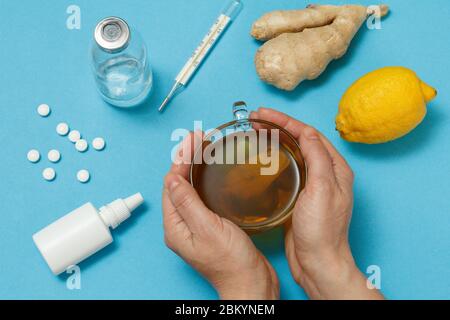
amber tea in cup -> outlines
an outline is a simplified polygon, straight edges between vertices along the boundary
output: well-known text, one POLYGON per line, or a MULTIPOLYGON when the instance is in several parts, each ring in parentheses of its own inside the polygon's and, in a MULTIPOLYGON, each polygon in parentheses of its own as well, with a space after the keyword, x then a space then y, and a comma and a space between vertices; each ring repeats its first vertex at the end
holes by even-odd
POLYGON ((304 187, 306 176, 305 165, 297 142, 288 132, 272 123, 266 121, 246 118, 247 111, 243 105, 234 108, 239 109, 241 113, 245 113, 242 118, 219 127, 205 137, 200 148, 196 152, 191 169, 191 182, 206 206, 213 211, 235 223, 245 230, 256 232, 272 228, 283 223, 290 215, 300 192, 304 187))

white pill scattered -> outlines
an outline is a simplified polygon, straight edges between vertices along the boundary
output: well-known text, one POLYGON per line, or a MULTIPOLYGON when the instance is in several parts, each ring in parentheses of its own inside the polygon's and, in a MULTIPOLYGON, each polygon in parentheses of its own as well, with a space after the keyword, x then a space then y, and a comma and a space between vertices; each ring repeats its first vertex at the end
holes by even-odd
POLYGON ((47 117, 50 113, 51 112, 50 107, 46 104, 40 104, 37 109, 38 114, 43 117, 47 117))
POLYGON ((54 169, 52 168, 47 168, 43 170, 42 175, 45 180, 50 181, 54 180, 56 176, 56 173, 54 169))
POLYGON ((77 172, 77 180, 82 183, 84 183, 88 182, 90 178, 90 174, 88 170, 82 169, 77 172))
POLYGON ((94 139, 93 138, 92 145, 95 150, 102 151, 105 147, 105 140, 103 138, 99 137, 98 137, 94 139))
POLYGON ((85 152, 88 148, 88 144, 86 140, 82 139, 81 139, 77 141, 76 140, 75 147, 77 150, 77 151, 81 152, 85 152))
POLYGON ((56 128, 56 131, 59 135, 64 136, 68 134, 69 132, 69 127, 67 123, 61 122, 63 123, 59 123, 56 128))
POLYGON ((27 154, 27 158, 30 162, 35 163, 39 161, 40 159, 40 154, 38 150, 35 149, 31 149, 27 154))
POLYGON ((75 130, 71 130, 68 136, 68 137, 71 142, 75 143, 79 140, 81 139, 81 135, 79 131, 75 130))
POLYGON ((61 158, 61 155, 59 151, 55 149, 53 149, 48 152, 48 160, 54 163, 58 162, 61 158))

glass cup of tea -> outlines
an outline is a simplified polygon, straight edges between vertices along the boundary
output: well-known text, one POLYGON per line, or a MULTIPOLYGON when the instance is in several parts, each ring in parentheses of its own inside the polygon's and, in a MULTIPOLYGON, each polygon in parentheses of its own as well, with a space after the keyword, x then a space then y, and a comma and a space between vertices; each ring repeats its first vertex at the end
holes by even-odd
POLYGON ((264 120, 254 119, 249 119, 246 104, 242 102, 236 102, 233 106, 234 121, 226 123, 211 131, 206 133, 201 143, 196 149, 190 170, 190 181, 207 207, 219 215, 230 220, 249 233, 261 232, 283 224, 291 215, 298 197, 306 182, 306 167, 298 141, 289 132, 275 124, 264 120))

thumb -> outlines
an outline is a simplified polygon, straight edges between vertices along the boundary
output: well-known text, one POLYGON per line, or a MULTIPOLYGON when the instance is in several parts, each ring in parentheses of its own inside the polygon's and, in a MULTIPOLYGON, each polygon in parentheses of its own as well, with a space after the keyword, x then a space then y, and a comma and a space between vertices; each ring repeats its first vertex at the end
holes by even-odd
POLYGON ((313 185, 327 181, 333 181, 334 175, 332 160, 329 153, 321 140, 318 132, 313 127, 306 127, 300 136, 299 140, 308 171, 308 181, 313 185))
POLYGON ((170 173, 166 176, 165 185, 168 191, 168 196, 174 207, 186 223, 189 229, 193 232, 204 231, 213 227, 220 220, 218 216, 207 208, 204 204, 195 190, 189 182, 179 175, 170 173))

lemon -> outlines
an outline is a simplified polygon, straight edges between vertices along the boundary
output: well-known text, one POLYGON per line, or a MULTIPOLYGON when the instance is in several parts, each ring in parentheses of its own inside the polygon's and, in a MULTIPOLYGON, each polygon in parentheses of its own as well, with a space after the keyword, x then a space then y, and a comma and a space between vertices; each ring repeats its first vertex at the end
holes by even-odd
POLYGON ((369 73, 358 80, 347 90, 340 101, 338 114, 336 118, 336 127, 342 138, 348 141, 370 144, 384 143, 402 137, 414 129, 424 118, 426 114, 426 103, 435 98, 437 94, 436 90, 420 80, 414 71, 403 67, 385 67, 369 73))

